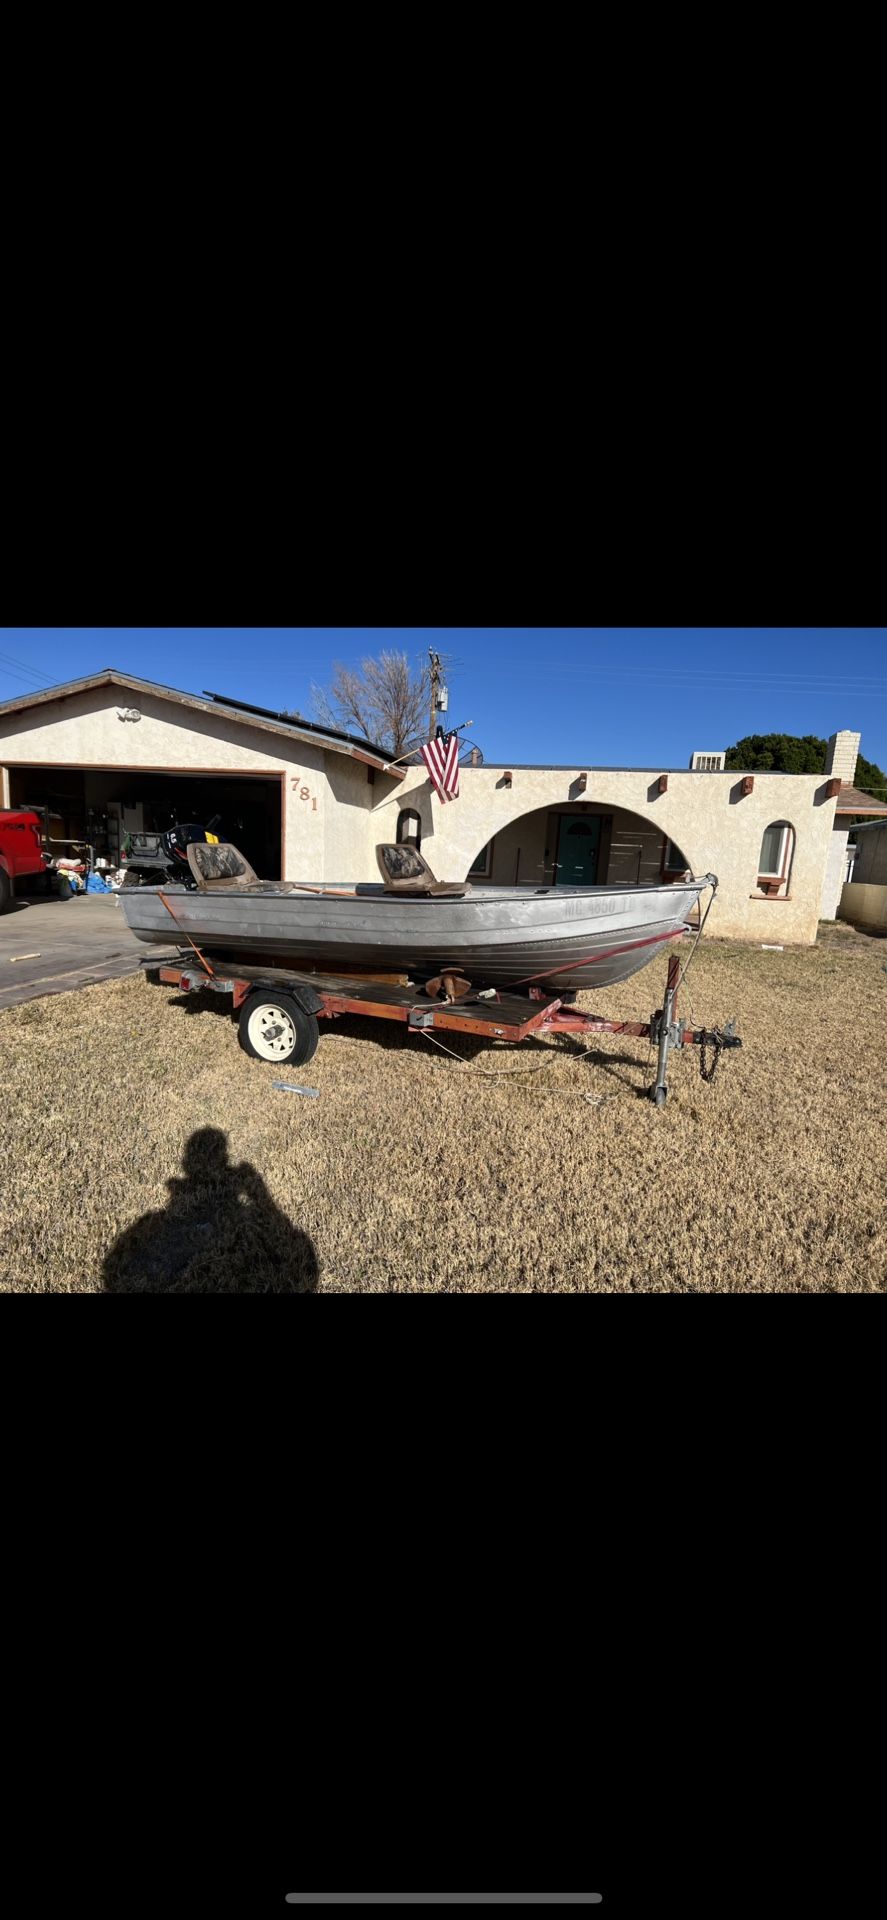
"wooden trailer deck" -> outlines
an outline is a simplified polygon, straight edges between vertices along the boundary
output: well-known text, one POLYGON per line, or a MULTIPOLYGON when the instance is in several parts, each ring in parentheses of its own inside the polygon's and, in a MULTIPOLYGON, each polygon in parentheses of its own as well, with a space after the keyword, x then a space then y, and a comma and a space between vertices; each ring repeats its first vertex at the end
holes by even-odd
POLYGON ((402 985, 375 979, 297 971, 290 968, 225 963, 208 954, 204 957, 213 971, 207 974, 198 964, 143 961, 142 966, 166 984, 177 986, 181 992, 208 991, 230 993, 236 1010, 248 995, 261 986, 314 991, 320 1004, 313 1009, 319 1019, 350 1013, 398 1021, 413 1029, 444 1028, 517 1042, 539 1029, 563 1004, 556 996, 536 1001, 523 994, 498 994, 492 999, 473 996, 454 1003, 428 998, 416 984, 402 985))

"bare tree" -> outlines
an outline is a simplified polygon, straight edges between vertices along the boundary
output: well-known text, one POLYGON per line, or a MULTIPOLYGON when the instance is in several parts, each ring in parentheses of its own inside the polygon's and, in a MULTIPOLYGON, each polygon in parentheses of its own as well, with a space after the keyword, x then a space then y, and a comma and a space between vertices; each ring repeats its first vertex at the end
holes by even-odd
POLYGON ((428 668, 413 671, 406 653, 384 650, 377 658, 365 658, 358 669, 335 662, 332 681, 328 689, 312 685, 312 700, 319 723, 355 733, 386 748, 393 758, 399 758, 426 739, 430 688, 428 668))

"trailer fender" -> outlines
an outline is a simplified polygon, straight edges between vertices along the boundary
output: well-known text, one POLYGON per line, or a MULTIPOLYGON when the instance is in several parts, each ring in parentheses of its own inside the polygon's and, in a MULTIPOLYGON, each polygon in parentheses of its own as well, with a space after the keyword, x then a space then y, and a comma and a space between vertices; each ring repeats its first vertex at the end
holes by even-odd
POLYGON ((248 993, 252 995, 259 990, 263 992, 284 992, 293 999, 306 1015, 316 1015, 324 1011, 324 1001, 314 988, 300 981, 258 977, 248 982, 248 993))
POLYGON ((306 1014, 316 1015, 324 1010, 324 1003, 322 998, 315 989, 302 983, 295 983, 287 988, 292 997, 306 1014))

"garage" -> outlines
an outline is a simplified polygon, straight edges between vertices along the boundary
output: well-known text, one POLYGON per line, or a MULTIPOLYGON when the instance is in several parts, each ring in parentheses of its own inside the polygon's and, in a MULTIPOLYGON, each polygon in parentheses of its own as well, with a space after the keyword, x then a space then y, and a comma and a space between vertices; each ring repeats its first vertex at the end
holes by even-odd
POLYGON ((223 692, 188 693, 109 668, 84 678, 0 703, 0 807, 43 809, 52 852, 65 855, 74 850, 59 843, 74 841, 91 850, 90 864, 124 866, 129 834, 163 832, 176 824, 200 826, 237 845, 262 880, 375 879, 375 844, 395 839, 402 769, 371 743, 309 721, 294 712, 263 709, 223 692))
POLYGON ((129 834, 165 830, 177 822, 210 825, 220 838, 233 840, 262 878, 281 879, 283 774, 255 777, 224 772, 160 771, 134 767, 107 769, 40 765, 9 768, 10 806, 43 809, 50 843, 85 842, 93 851, 93 859, 107 859, 113 868, 125 862, 129 834))

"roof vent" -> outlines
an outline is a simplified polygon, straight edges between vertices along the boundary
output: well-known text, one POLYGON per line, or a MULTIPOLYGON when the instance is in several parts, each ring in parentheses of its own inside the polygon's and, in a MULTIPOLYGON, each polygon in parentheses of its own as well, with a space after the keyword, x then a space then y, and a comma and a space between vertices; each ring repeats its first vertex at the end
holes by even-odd
POLYGON ((711 753, 695 752, 691 755, 690 763, 690 770, 701 771, 724 771, 725 751, 711 753))

